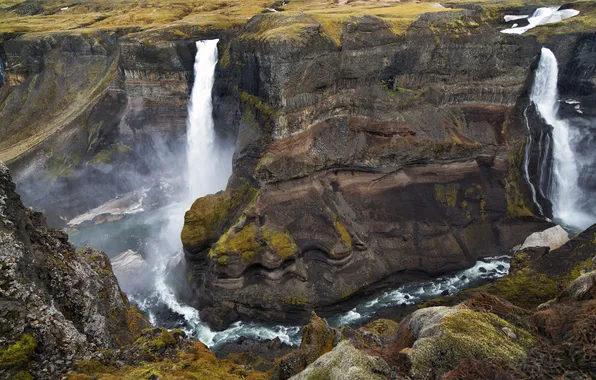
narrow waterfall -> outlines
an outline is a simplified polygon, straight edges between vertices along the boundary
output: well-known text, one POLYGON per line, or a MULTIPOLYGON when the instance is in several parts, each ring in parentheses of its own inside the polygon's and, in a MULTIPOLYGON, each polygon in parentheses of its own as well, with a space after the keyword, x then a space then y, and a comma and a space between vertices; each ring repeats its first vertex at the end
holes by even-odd
POLYGON ((167 223, 162 228, 155 268, 156 272, 155 288, 158 299, 170 309, 184 318, 190 330, 188 332, 196 336, 207 344, 213 344, 216 334, 201 322, 198 311, 190 306, 179 303, 173 290, 167 284, 166 280, 168 267, 172 262, 182 259, 180 237, 185 211, 189 209, 196 198, 225 189, 228 180, 231 174, 233 149, 219 140, 215 131, 213 117, 212 92, 218 55, 217 40, 197 41, 197 49, 194 66, 194 81, 188 108, 189 114, 187 121, 187 172, 186 179, 188 190, 184 201, 171 210, 167 223))
POLYGON ((211 193, 215 193, 225 188, 232 171, 232 153, 229 148, 219 142, 215 133, 212 115, 212 91, 216 66, 218 58, 217 39, 196 42, 197 50, 194 66, 194 80, 189 107, 189 116, 187 120, 187 149, 189 197, 191 202, 197 198, 211 193))
POLYGON ((550 49, 542 48, 540 62, 535 75, 534 84, 531 93, 531 101, 535 104, 539 114, 552 128, 553 158, 552 179, 546 195, 553 204, 553 219, 559 223, 573 229, 582 230, 588 227, 596 221, 596 215, 591 215, 589 210, 585 206, 586 197, 579 183, 580 173, 580 167, 573 143, 576 139, 577 129, 567 120, 560 119, 558 115, 559 106, 557 85, 558 81, 558 64, 555 56, 550 49))

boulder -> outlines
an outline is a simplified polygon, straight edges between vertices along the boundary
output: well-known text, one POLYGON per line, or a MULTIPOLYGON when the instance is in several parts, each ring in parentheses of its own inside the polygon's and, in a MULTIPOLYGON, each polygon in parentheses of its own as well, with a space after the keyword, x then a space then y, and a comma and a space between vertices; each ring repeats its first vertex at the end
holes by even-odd
POLYGON ((536 232, 530 235, 519 248, 515 249, 519 251, 523 250, 527 248, 542 247, 549 247, 552 251, 562 246, 570 240, 567 232, 561 226, 557 225, 546 230, 540 232, 536 232))
POLYGON ((456 368, 463 359, 483 360, 488 359, 496 359, 506 363, 511 363, 526 356, 526 350, 534 344, 534 338, 527 332, 491 313, 473 311, 463 307, 431 307, 419 310, 413 313, 401 322, 398 329, 398 340, 391 352, 399 353, 404 352, 404 348, 412 347, 408 354, 411 368, 411 373, 415 378, 430 379, 439 378, 445 373, 456 368))
POLYGON ((574 301, 595 300, 596 298, 596 270, 583 274, 573 281, 571 283, 568 288, 564 297, 574 301))
POLYGON ((302 334, 302 340, 299 349, 281 358, 274 372, 273 378, 279 380, 285 380, 297 374, 322 355, 332 350, 339 342, 341 338, 341 333, 327 324, 326 320, 322 319, 313 312, 309 324, 304 326, 302 334))
POLYGON ((331 351, 325 354, 319 358, 299 374, 290 378, 293 380, 312 380, 316 379, 335 380, 351 379, 356 380, 384 380, 392 377, 392 371, 389 365, 381 358, 377 356, 371 356, 357 349, 347 341, 342 341, 331 351))

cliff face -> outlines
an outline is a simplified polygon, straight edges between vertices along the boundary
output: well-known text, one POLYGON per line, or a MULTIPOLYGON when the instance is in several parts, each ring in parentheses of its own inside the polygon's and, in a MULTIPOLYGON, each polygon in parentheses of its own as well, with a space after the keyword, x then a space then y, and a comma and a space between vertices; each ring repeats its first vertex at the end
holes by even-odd
POLYGON ((323 314, 336 311, 340 303, 379 287, 432 276, 471 265, 478 258, 506 254, 530 233, 548 224, 537 219, 521 170, 525 130, 517 103, 527 95, 527 81, 541 45, 533 38, 500 34, 481 10, 452 13, 422 15, 403 37, 395 35, 385 23, 373 17, 351 18, 342 25, 341 39, 333 39, 317 21, 306 16, 261 15, 252 19, 238 37, 223 43, 215 97, 219 102, 215 120, 233 120, 239 127, 231 187, 225 193, 196 201, 187 215, 182 237, 195 291, 193 302, 203 308, 202 317, 220 328, 236 318, 303 320, 312 308, 323 314))
POLYGON ((113 348, 132 343, 145 327, 149 327, 148 321, 134 308, 129 305, 126 295, 122 293, 112 272, 109 260, 104 253, 88 248, 76 251, 64 232, 46 227, 44 216, 23 206, 5 165, 0 162, 0 302, 2 306, 0 314, 0 373, 8 378, 20 371, 32 372, 38 378, 55 378, 75 361, 94 348, 113 348))
POLYGON ((69 219, 121 194, 150 184, 158 178, 163 178, 185 162, 180 162, 186 127, 187 104, 193 77, 192 65, 196 49, 194 42, 186 40, 155 40, 141 33, 122 35, 125 31, 84 34, 52 34, 47 36, 14 38, 5 42, 7 85, 0 90, 0 116, 3 121, 3 138, 0 144, 0 159, 7 161, 17 175, 16 180, 27 204, 49 211, 49 217, 56 223, 58 215, 69 219))

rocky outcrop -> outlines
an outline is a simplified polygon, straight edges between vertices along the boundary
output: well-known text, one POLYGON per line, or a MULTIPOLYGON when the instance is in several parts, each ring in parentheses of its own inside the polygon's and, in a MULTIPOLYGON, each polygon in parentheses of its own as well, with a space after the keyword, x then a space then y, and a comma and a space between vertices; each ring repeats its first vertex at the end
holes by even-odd
POLYGON ((548 229, 544 231, 534 233, 530 235, 518 249, 523 250, 528 248, 541 247, 547 247, 551 250, 557 249, 569 241, 568 232, 564 230, 561 226, 556 226, 548 229))
POLYGON ((68 236, 62 231, 48 228, 42 215, 23 206, 5 165, 0 162, 0 247, 1 265, 0 278, 0 337, 0 376, 9 378, 19 372, 30 372, 41 378, 55 378, 76 360, 90 350, 97 348, 112 348, 131 343, 149 323, 136 308, 131 306, 112 272, 109 260, 104 253, 88 248, 77 251, 68 241, 68 236))
POLYGON ((398 341, 396 351, 400 349, 400 354, 408 357, 411 368, 411 374, 417 378, 430 379, 439 378, 448 371, 456 367, 464 359, 482 360, 489 359, 497 360, 506 363, 512 363, 527 355, 526 351, 534 342, 534 338, 527 332, 520 329, 491 313, 478 312, 456 307, 431 307, 416 311, 401 322, 398 331, 398 341))
POLYGON ((377 356, 371 356, 355 348, 347 341, 343 341, 330 352, 322 356, 309 366, 302 372, 290 379, 297 380, 324 379, 335 380, 346 379, 344 378, 363 380, 381 380, 391 378, 392 371, 387 363, 377 356))
MULTIPOLYGON (((322 25, 309 16, 259 15, 250 21, 239 36, 225 42, 213 93, 218 102, 216 122, 238 124, 238 138, 234 160, 234 174, 226 194, 243 187, 257 194, 248 202, 212 220, 187 221, 183 238, 195 298, 188 301, 203 309, 202 318, 221 328, 237 318, 305 321, 312 309, 324 316, 364 293, 392 284, 433 276, 472 265, 478 258, 506 254, 532 232, 552 226, 538 219, 521 171, 525 131, 516 102, 526 94, 526 79, 541 47, 534 39, 498 33, 480 10, 420 16, 405 36, 396 36, 385 23, 373 17, 352 18, 343 25, 340 40, 333 39, 322 25), (192 242, 184 237, 207 230, 210 238, 192 242)), ((201 199, 191 208, 190 215, 201 214, 201 199)))

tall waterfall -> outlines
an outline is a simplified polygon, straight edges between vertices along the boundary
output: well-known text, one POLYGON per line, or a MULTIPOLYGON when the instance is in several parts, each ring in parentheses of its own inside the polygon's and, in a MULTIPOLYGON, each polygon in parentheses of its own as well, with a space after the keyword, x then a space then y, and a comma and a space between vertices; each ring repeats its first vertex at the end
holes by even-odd
POLYGON ((218 57, 217 39, 213 40, 200 41, 196 42, 197 50, 194 66, 194 81, 189 108, 189 116, 187 122, 187 150, 188 170, 189 198, 191 202, 196 198, 219 191, 225 188, 232 169, 231 161, 232 155, 229 148, 218 141, 214 128, 214 124, 212 116, 212 91, 216 66, 218 57))
POLYGON ((591 214, 585 206, 587 198, 579 183, 580 175, 580 167, 574 147, 574 142, 577 138, 577 129, 567 120, 559 118, 558 113, 559 109, 557 84, 558 80, 558 64, 555 56, 551 50, 543 47, 539 66, 535 75, 534 83, 531 94, 531 101, 536 105, 539 115, 552 127, 553 151, 553 158, 552 179, 547 196, 553 204, 553 218, 558 222, 564 225, 575 229, 582 230, 588 227, 596 221, 596 216, 591 214))

